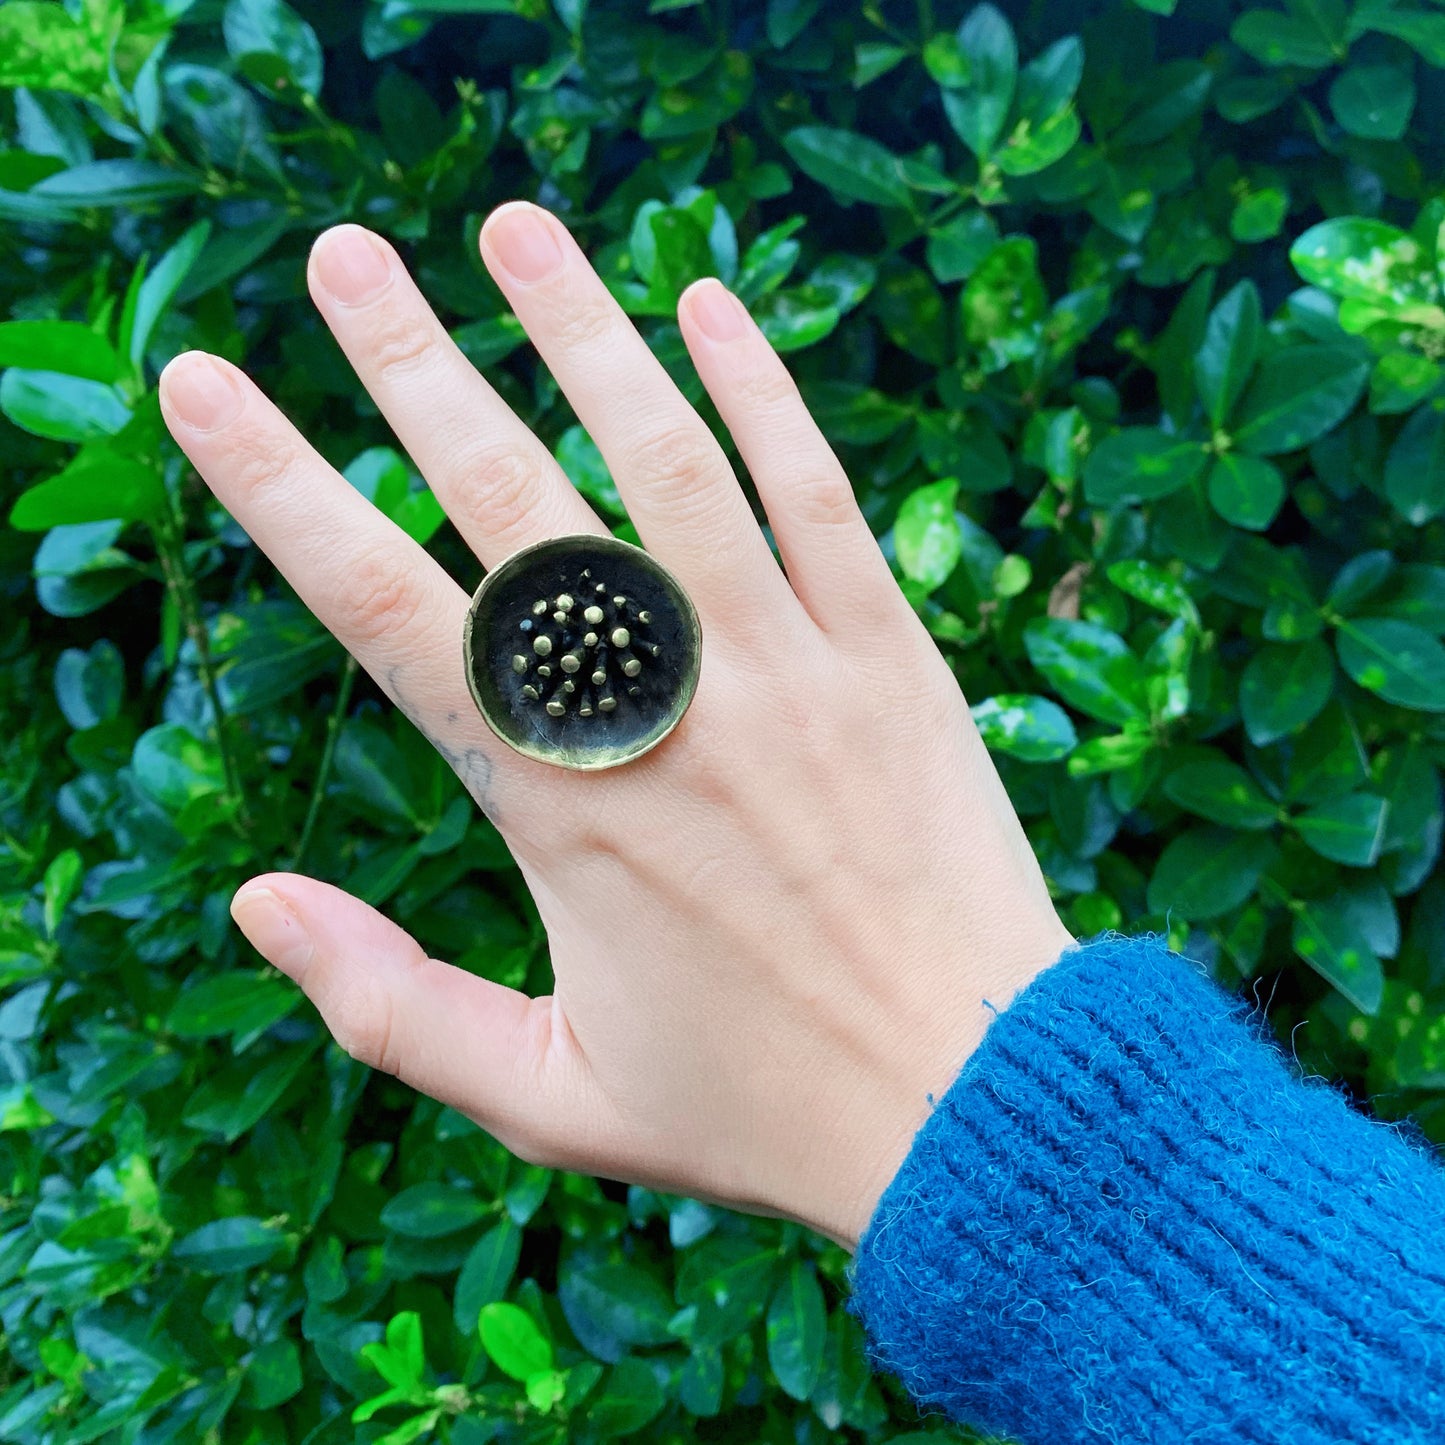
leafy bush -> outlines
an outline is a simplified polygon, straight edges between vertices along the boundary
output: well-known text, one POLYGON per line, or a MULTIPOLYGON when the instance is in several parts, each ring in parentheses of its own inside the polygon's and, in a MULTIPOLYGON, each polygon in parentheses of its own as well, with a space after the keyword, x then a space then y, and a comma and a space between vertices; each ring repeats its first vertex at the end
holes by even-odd
POLYGON ((506 847, 438 757, 378 695, 183 464, 159 421, 154 378, 170 355, 199 346, 240 361, 364 493, 473 587, 479 575, 306 300, 304 258, 322 227, 356 218, 395 239, 460 345, 560 458, 578 488, 633 541, 611 480, 475 255, 480 219, 507 197, 529 194, 564 216, 671 372, 715 424, 673 322, 682 288, 717 273, 743 297, 798 376, 910 598, 958 673, 1073 931, 1164 928, 1230 986, 1251 988, 1306 1067, 1445 1137, 1445 891, 1438 876, 1445 738, 1445 131, 1445 12, 1414 0, 1294 0, 1240 13, 1224 3, 991 6, 571 0, 383 0, 350 6, 258 0, 0 5, 1 366, 6 503, 0 902, 0 1307, 5 1343, 0 1439, 32 1442, 554 1440, 914 1441, 944 1433, 863 1366, 839 1249, 793 1226, 521 1164, 466 1120, 342 1055, 294 988, 247 952, 226 915, 232 889, 262 866, 301 866, 387 909, 433 952, 507 984, 547 988, 546 937, 506 847))

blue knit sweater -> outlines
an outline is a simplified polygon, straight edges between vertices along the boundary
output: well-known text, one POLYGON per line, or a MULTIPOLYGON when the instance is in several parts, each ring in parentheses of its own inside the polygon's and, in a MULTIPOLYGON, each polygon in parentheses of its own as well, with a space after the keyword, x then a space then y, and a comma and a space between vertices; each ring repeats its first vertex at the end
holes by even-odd
POLYGON ((1121 1444, 1418 1445, 1445 1442, 1445 1171, 1418 1136, 1359 1114, 1323 1078, 1303 1078, 1249 1007, 1155 937, 1109 935, 1069 948, 992 1020, 982 1044, 933 1110, 876 1209, 854 1259, 852 1307, 863 1321, 874 1362, 897 1374, 920 1403, 1027 1445, 1121 1444))

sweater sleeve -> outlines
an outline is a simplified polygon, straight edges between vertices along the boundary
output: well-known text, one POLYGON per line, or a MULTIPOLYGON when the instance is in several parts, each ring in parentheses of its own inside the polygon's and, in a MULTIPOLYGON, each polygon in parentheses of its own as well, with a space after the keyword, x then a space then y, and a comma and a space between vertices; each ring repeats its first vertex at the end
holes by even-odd
POLYGON ((1441 1445, 1445 1440, 1445 1168, 1402 1130, 1363 1116, 1322 1078, 1304 1078, 1247 1005, 1156 937, 1107 934, 1069 948, 993 1018, 983 1041, 923 1125, 874 1212, 851 1267, 853 1299, 874 1363, 896 1374, 920 1404, 1026 1445, 1249 1442, 1253 1445, 1441 1445))

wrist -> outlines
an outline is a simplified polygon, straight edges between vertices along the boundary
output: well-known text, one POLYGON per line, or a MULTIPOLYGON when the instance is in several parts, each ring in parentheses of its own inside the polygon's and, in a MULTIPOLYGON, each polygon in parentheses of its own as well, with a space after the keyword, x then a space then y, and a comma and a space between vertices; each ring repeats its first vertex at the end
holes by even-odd
POLYGON ((924 1012, 898 1016, 874 1030, 875 1058, 871 1069, 860 1071, 852 1098, 828 1120, 821 1121, 817 1132, 822 1145, 813 1186, 805 1193, 813 1205, 802 1222, 854 1253, 888 1186, 903 1165, 920 1130, 984 1040, 992 1023, 1034 980, 1078 943, 1052 911, 1032 927, 1017 929, 994 950, 988 968, 969 969, 955 997, 932 999, 924 1012))

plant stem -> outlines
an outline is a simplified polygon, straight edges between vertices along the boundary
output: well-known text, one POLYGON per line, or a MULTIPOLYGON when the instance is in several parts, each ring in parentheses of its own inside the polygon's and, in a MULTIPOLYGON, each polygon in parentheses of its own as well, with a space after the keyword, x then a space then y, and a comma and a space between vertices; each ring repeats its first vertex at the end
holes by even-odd
POLYGON ((344 719, 358 671, 358 664, 355 657, 348 653, 343 669, 335 704, 328 720, 326 737, 321 761, 311 795, 300 838, 287 871, 295 871, 299 868, 311 841, 332 767, 341 723, 344 719))
POLYGON ((182 626, 196 652, 198 673, 214 716, 218 751, 222 766, 226 795, 235 810, 235 818, 243 834, 250 832, 251 820, 242 789, 227 727, 228 717, 221 702, 207 631, 201 619, 194 581, 185 562, 183 543, 184 522, 172 498, 165 516, 157 520, 153 530, 165 580, 180 615, 182 626))

